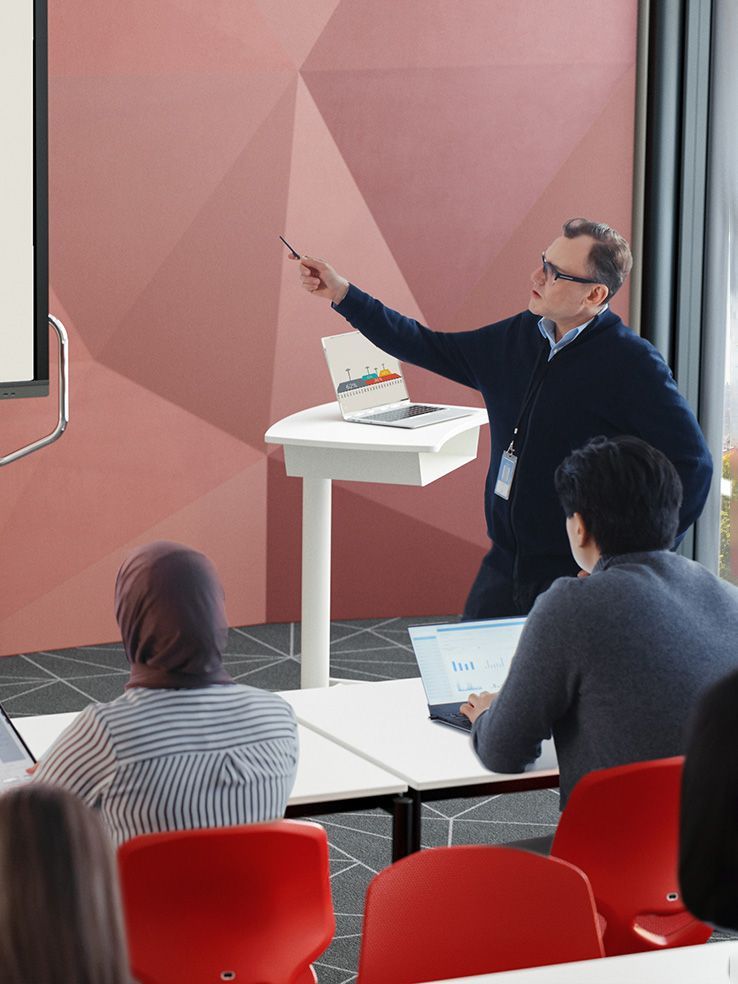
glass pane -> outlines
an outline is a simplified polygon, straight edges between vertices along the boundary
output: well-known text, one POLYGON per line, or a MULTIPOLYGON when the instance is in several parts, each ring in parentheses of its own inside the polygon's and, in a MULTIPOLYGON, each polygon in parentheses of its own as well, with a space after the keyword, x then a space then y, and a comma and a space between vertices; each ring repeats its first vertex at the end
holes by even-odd
POLYGON ((738 254, 736 239, 736 225, 731 223, 729 240, 728 285, 728 296, 726 300, 726 353, 725 410, 722 467, 721 501, 720 575, 738 585, 738 273, 736 261, 738 254))

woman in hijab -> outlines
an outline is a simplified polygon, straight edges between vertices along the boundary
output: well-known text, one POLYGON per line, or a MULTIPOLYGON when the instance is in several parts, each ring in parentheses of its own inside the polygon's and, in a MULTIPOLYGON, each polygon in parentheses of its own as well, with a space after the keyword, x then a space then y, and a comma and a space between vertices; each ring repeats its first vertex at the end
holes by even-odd
POLYGON ((123 562, 116 579, 115 610, 131 672, 123 695, 110 703, 88 705, 42 758, 33 779, 63 785, 91 805, 98 807, 115 843, 149 832, 233 825, 282 817, 295 777, 298 751, 296 723, 292 709, 280 696, 233 682, 222 662, 228 632, 223 590, 212 563, 203 555, 179 544, 161 541, 137 549, 123 562))

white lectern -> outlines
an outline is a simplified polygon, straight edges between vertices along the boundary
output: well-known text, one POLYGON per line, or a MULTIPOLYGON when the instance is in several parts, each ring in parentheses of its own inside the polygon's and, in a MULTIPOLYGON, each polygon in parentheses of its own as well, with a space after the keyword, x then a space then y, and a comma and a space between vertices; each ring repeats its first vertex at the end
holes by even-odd
POLYGON ((329 685, 331 516, 331 480, 342 480, 425 486, 476 458, 480 426, 488 422, 486 410, 471 407, 467 416, 415 429, 349 423, 343 420, 336 402, 308 409, 285 418, 272 426, 265 435, 265 442, 284 445, 286 475, 303 478, 302 587, 302 687, 324 687, 329 685))

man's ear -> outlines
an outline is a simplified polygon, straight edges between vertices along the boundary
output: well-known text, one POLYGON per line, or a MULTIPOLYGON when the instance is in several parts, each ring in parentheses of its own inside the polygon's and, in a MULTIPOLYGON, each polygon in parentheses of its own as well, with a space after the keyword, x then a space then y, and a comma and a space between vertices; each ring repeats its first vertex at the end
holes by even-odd
POLYGON ((602 284, 595 284, 587 295, 586 302, 589 306, 600 307, 606 303, 609 293, 608 288, 602 284))
POLYGON ((576 543, 579 548, 587 548, 591 543, 591 535, 581 514, 576 511, 572 517, 575 523, 574 532, 576 543))

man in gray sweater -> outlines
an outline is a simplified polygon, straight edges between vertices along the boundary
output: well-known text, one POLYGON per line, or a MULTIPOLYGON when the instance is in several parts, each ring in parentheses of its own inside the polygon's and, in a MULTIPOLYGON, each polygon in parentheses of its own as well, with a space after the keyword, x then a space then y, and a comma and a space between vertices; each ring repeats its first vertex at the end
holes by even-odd
POLYGON ((612 438, 596 438, 566 458, 555 473, 556 490, 564 510, 572 554, 582 569, 580 578, 559 578, 538 598, 526 622, 506 681, 498 694, 472 694, 460 710, 473 721, 472 742, 481 761, 494 772, 518 773, 537 758, 542 740, 553 734, 559 763, 562 810, 575 783, 590 770, 684 753, 687 721, 703 690, 738 666, 738 588, 718 578, 696 563, 669 551, 676 535, 682 487, 674 467, 663 454, 635 437, 612 438))

